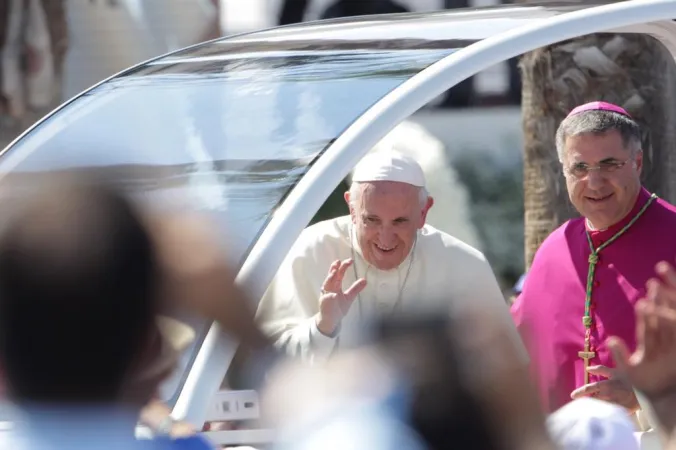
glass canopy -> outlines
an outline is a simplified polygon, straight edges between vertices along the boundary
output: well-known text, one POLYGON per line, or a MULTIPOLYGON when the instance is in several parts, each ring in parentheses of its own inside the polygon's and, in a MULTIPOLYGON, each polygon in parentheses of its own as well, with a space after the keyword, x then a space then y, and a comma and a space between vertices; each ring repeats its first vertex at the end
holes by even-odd
MULTIPOLYGON (((263 51, 242 53, 235 51, 206 57, 185 55, 161 58, 123 74, 78 97, 26 134, 0 158, 0 172, 11 181, 15 196, 17 186, 27 186, 46 171, 78 170, 112 178, 126 189, 156 205, 177 203, 212 214, 223 230, 223 239, 234 264, 238 266, 279 204, 317 158, 351 123, 382 97, 410 77, 452 52, 454 48, 394 49, 343 49, 325 46, 318 50, 263 51)), ((194 326, 200 337, 184 356, 182 369, 163 387, 163 397, 172 404, 209 326, 196 318, 183 318, 194 326)))

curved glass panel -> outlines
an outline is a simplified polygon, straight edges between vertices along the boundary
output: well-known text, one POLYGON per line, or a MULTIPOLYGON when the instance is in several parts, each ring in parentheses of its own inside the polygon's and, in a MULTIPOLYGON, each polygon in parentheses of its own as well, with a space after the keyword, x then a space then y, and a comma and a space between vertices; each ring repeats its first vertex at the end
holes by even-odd
MULTIPOLYGON (((97 175, 109 177, 141 197, 157 202, 181 200, 192 208, 210 212, 222 226, 224 241, 234 262, 240 263, 275 209, 312 163, 343 130, 378 100, 405 80, 453 51, 448 49, 386 50, 332 50, 324 48, 320 51, 297 51, 268 53, 212 55, 208 58, 170 57, 148 64, 112 80, 79 97, 35 128, 0 157, 0 172, 16 186, 30 186, 32 180, 47 171, 71 170, 96 171, 97 175)), ((200 343, 201 337, 184 356, 183 367, 164 388, 163 397, 172 402, 200 343)), ((195 318, 187 318, 202 338, 208 325, 195 318)))

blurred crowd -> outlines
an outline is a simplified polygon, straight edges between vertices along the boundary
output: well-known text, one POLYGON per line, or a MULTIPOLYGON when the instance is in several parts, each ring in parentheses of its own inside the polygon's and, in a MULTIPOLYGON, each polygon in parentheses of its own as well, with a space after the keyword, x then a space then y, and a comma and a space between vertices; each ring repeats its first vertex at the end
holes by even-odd
MULTIPOLYGON (((174 369, 178 354, 194 336, 189 328, 175 319, 176 310, 190 310, 218 322, 245 347, 276 354, 271 341, 258 330, 249 298, 235 286, 233 273, 219 249, 218 230, 204 217, 184 212, 159 212, 140 205, 113 187, 73 176, 47 178, 18 202, 4 205, 5 218, 0 236, 0 363, 8 397, 20 412, 13 431, 0 434, 0 447, 16 449, 141 448, 208 448, 212 446, 189 425, 175 422, 173 431, 148 440, 136 440, 134 430, 140 417, 162 409, 156 396, 159 384, 174 369)), ((279 432, 274 448, 473 449, 635 449, 632 424, 622 408, 591 398, 574 401, 547 419, 543 414, 519 353, 497 317, 477 310, 453 317, 429 311, 412 315, 394 315, 372 321, 370 334, 357 345, 335 355, 325 364, 310 364, 280 356, 270 359, 269 375, 259 384, 264 400, 264 421, 279 432)), ((676 445, 672 439, 676 418, 676 272, 669 264, 661 264, 648 298, 638 304, 637 349, 631 356, 621 344, 613 346, 619 370, 643 392, 654 409, 665 443, 676 445)))
MULTIPOLYGON (((478 250, 426 224, 427 214, 434 203, 420 165, 410 157, 378 154, 365 158, 355 170, 345 200, 351 214, 311 226, 300 235, 259 304, 238 286, 222 245, 224 233, 207 216, 181 210, 157 210, 111 184, 74 174, 46 176, 20 195, 3 200, 0 228, 0 371, 5 399, 13 408, 13 428, 0 434, 1 449, 214 449, 201 430, 221 428, 223 423, 196 424, 172 415, 172 408, 159 397, 160 386, 176 370, 181 355, 196 338, 196 332, 180 318, 193 314, 215 323, 258 363, 246 382, 262 394, 262 424, 275 431, 274 449, 367 448, 371 450, 472 448, 481 450, 638 449, 634 412, 641 411, 665 447, 676 449, 676 292, 675 247, 668 238, 676 222, 676 209, 641 188, 640 131, 628 112, 618 106, 593 102, 571 112, 557 134, 559 156, 571 200, 583 217, 565 225, 544 244, 527 276, 516 285, 511 318, 490 266, 478 250), (136 436, 139 422, 153 431, 147 439, 136 436), (528 363, 543 377, 533 382, 528 363)), ((40 10, 37 2, 26 2, 21 14, 0 8, 1 16, 31 25, 41 39, 20 44, 18 32, 4 44, 6 48, 30 47, 28 62, 20 71, 17 57, 5 72, 4 115, 19 119, 27 109, 47 107, 55 96, 52 90, 65 50, 63 32, 42 19, 64 15, 64 8, 40 10)), ((364 3, 335 1, 322 18, 366 14, 364 3)), ((306 1, 287 1, 280 12, 280 23, 301 22, 306 1)), ((15 192, 10 182, 3 182, 3 192, 15 192)), ((394 9, 397 2, 374 2, 394 9)))

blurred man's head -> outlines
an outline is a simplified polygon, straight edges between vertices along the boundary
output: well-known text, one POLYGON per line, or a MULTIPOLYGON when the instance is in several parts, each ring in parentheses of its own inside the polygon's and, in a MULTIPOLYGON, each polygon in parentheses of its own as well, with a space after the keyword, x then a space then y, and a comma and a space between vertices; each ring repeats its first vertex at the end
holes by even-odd
POLYGON ((552 438, 562 450, 638 450, 639 446, 634 436, 634 426, 625 409, 620 406, 592 398, 582 398, 569 403, 549 416, 547 420, 547 428, 552 438))
POLYGON ((72 179, 50 180, 21 198, 21 205, 10 217, 0 235, 0 356, 10 396, 19 403, 102 403, 118 401, 131 372, 138 369, 139 361, 157 331, 154 321, 157 310, 158 268, 152 241, 140 216, 130 201, 109 187, 85 183, 72 179))

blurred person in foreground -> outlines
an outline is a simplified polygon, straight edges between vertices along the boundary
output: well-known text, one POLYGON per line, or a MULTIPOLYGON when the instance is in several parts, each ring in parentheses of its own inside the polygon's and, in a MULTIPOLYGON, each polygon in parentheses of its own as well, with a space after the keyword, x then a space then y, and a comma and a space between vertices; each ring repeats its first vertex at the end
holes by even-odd
MULTIPOLYGON (((0 360, 9 398, 19 410, 17 426, 11 433, 3 434, 0 447, 16 449, 87 448, 208 449, 212 446, 198 436, 173 439, 162 437, 145 441, 135 440, 135 429, 141 410, 154 396, 159 385, 174 369, 179 353, 192 338, 192 331, 181 323, 162 315, 170 292, 172 299, 187 306, 186 287, 201 277, 211 285, 195 286, 194 308, 208 314, 217 311, 212 302, 215 294, 228 295, 229 275, 224 273, 218 287, 205 272, 210 266, 200 265, 200 270, 195 270, 194 263, 198 258, 183 257, 183 264, 164 259, 173 252, 165 238, 174 236, 171 219, 160 228, 149 220, 127 199, 111 188, 76 178, 51 178, 20 198, 21 204, 11 211, 0 235, 0 360)), ((255 331, 247 331, 243 336, 255 338, 255 331)), ((236 303, 242 298, 232 294, 231 302, 236 303)), ((180 238, 174 246, 185 247, 180 238)))
POLYGON ((365 330, 366 321, 373 317, 438 308, 447 312, 480 309, 500 318, 512 344, 520 350, 525 361, 525 351, 509 315, 507 306, 491 267, 481 252, 450 235, 438 230, 426 223, 427 213, 435 202, 426 189, 426 180, 420 165, 412 158, 390 150, 368 153, 355 167, 350 188, 344 197, 351 214, 315 224, 305 229, 294 244, 260 302, 256 318, 266 333, 289 354, 310 361, 323 361, 337 350, 350 347, 353 339, 365 330))
POLYGON ((636 332, 636 348, 632 353, 626 341, 614 336, 608 342, 616 366, 613 370, 613 376, 622 379, 629 384, 645 398, 649 404, 653 424, 661 436, 665 449, 672 450, 676 449, 676 271, 671 264, 661 260, 655 267, 656 275, 647 282, 646 296, 636 304, 637 323, 636 332))
MULTIPOLYGON (((647 402, 653 424, 659 434, 665 449, 670 450, 676 449, 676 270, 669 263, 662 261, 655 266, 655 275, 647 281, 646 295, 636 303, 636 325, 635 334, 636 348, 632 353, 623 338, 612 336, 607 342, 615 367, 610 369, 612 378, 620 379, 643 396, 647 402)), ((622 408, 603 401, 591 398, 581 398, 561 408, 548 418, 548 427, 551 434, 563 449, 587 450, 638 450, 639 446, 633 432, 633 425, 626 414, 621 414, 622 408)), ((601 384, 599 389, 603 390, 605 385, 601 384)))
MULTIPOLYGON (((443 321, 441 315, 418 318, 410 316, 385 318, 375 344, 343 352, 323 366, 308 366, 289 362, 273 372, 263 399, 270 422, 280 429, 276 450, 351 448, 423 450, 434 449, 467 448, 482 450, 639 450, 639 445, 630 416, 623 407, 599 399, 583 398, 574 400, 544 419, 535 390, 500 324, 489 316, 459 316, 453 323, 443 321)), ((656 266, 657 277, 649 280, 646 298, 637 303, 636 350, 631 354, 622 339, 611 337, 608 344, 617 367, 615 375, 642 393, 650 403, 666 450, 676 450, 676 271, 669 264, 661 263, 656 266)))
POLYGON ((570 402, 550 415, 546 421, 548 431, 553 441, 558 445, 561 450, 640 450, 639 444, 635 434, 635 425, 622 407, 605 401, 592 398, 584 397, 570 402))
POLYGON ((341 351, 325 364, 312 366, 291 360, 273 372, 262 398, 270 425, 278 429, 276 450, 367 448, 373 450, 440 450, 444 449, 509 450, 551 450, 555 448, 548 436, 536 394, 529 382, 527 371, 500 318, 485 312, 459 315, 450 319, 444 310, 415 314, 397 314, 377 320, 373 329, 373 340, 360 347, 341 351))
POLYGON ((611 355, 605 341, 611 336, 620 337, 632 351, 636 345, 636 316, 634 306, 645 294, 646 281, 652 277, 655 264, 662 260, 672 260, 676 254, 676 241, 673 237, 676 226, 676 208, 647 191, 640 182, 643 159, 641 132, 638 124, 622 107, 605 102, 592 102, 574 108, 560 125, 556 134, 556 145, 571 202, 582 216, 568 221, 551 233, 538 249, 520 294, 512 306, 512 313, 518 329, 532 338, 524 340, 532 361, 533 374, 546 412, 552 412, 574 399, 591 396, 620 405, 632 412, 639 412, 639 403, 630 385, 613 375, 611 355))

